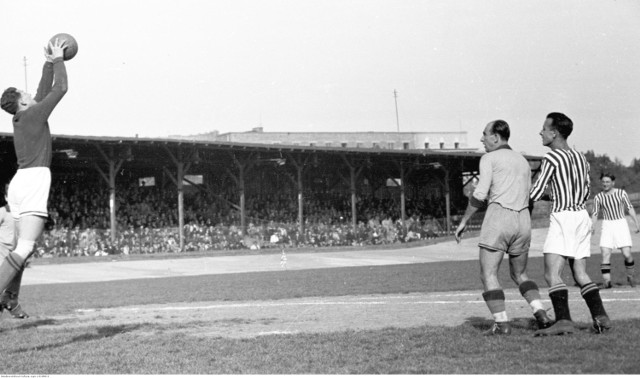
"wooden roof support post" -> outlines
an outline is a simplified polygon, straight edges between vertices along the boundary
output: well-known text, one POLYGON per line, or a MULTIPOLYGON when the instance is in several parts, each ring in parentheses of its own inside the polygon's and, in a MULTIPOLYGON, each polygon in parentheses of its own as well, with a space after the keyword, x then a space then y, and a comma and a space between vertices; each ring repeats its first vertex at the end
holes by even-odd
POLYGON ((445 194, 446 214, 446 220, 447 232, 448 234, 452 232, 451 210, 450 187, 450 174, 449 170, 443 165, 444 174, 445 172, 444 185, 445 194))
MULTIPOLYGON (((298 207, 298 214, 299 234, 305 241, 304 213, 303 208, 304 210, 303 177, 304 169, 308 161, 309 161, 310 155, 307 155, 298 159, 292 154, 288 153, 287 155, 288 159, 296 170, 296 179, 294 183, 297 187, 298 207)), ((292 180, 293 182, 293 178, 289 176, 292 180)))
POLYGON ((241 224, 241 231, 243 234, 243 236, 246 235, 245 201, 244 194, 244 167, 240 166, 238 175, 235 175, 233 171, 228 168, 224 168, 227 174, 235 183, 239 193, 239 205, 232 204, 233 207, 240 212, 241 224))
POLYGON ((183 183, 184 176, 191 166, 191 162, 183 162, 183 153, 182 148, 178 147, 177 156, 173 154, 171 150, 168 147, 164 146, 164 148, 176 166, 177 170, 175 177, 165 166, 163 168, 169 178, 173 181, 177 188, 178 194, 178 209, 179 247, 180 251, 183 251, 185 242, 184 233, 184 181, 183 183))
POLYGON ((435 169, 441 169, 444 173, 444 179, 440 180, 437 176, 434 176, 442 186, 445 194, 445 201, 446 223, 446 234, 450 234, 452 231, 451 211, 450 188, 450 173, 448 168, 443 164, 439 164, 435 169))
POLYGON ((234 152, 229 153, 239 173, 236 176, 233 171, 228 168, 226 170, 228 174, 235 182, 238 188, 240 200, 241 229, 242 235, 247 236, 246 211, 245 188, 245 174, 252 166, 255 161, 254 153, 250 153, 249 156, 244 159, 239 159, 234 152))
POLYGON ((405 173, 404 162, 400 161, 398 165, 399 166, 400 180, 400 202, 401 210, 400 208, 401 218, 401 223, 404 227, 406 223, 406 204, 405 181, 405 173))
POLYGON ((401 161, 397 163, 400 175, 400 181, 399 185, 400 187, 400 191, 401 221, 403 226, 405 225, 407 216, 406 215, 406 177, 413 171, 414 167, 412 165, 408 168, 406 167, 405 162, 401 161))
POLYGON ((352 229, 355 236, 357 230, 357 210, 356 206, 357 202, 357 186, 356 184, 357 178, 361 173, 364 167, 362 166, 356 168, 354 161, 347 158, 345 154, 340 154, 341 157, 345 163, 348 168, 350 173, 350 177, 348 180, 343 177, 343 180, 347 182, 350 186, 351 197, 352 229))
POLYGON ((95 146, 106 162, 108 163, 109 169, 108 175, 94 162, 94 167, 100 174, 107 184, 109 188, 110 227, 110 237, 112 244, 115 244, 117 235, 116 200, 115 178, 117 173, 120 169, 125 159, 119 159, 115 160, 115 155, 112 147, 108 156, 100 145, 96 144, 95 146))

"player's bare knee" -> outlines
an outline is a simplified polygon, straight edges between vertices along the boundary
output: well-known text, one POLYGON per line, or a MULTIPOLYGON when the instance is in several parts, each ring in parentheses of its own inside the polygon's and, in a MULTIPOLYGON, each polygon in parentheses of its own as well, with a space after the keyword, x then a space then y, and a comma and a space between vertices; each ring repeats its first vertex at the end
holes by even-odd
POLYGON ((523 272, 516 272, 512 271, 510 274, 510 276, 514 283, 515 283, 518 285, 522 284, 524 282, 528 281, 528 276, 523 272))
POLYGON ((591 280, 587 273, 583 271, 574 271, 573 275, 574 279, 581 287, 591 282, 591 280))
POLYGON ((545 272, 544 278, 548 286, 550 287, 563 282, 560 276, 554 274, 550 272, 545 272))

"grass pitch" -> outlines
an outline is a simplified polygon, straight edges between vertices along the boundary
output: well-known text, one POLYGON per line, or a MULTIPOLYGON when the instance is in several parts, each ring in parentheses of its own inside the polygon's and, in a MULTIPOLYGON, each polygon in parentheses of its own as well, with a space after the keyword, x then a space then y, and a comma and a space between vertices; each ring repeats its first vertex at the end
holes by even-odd
MULTIPOLYGON (((429 311, 424 312, 424 326, 394 327, 371 330, 278 334, 244 338, 194 336, 192 331, 212 321, 206 318, 177 317, 166 322, 155 322, 135 319, 116 324, 77 327, 73 315, 79 309, 106 309, 168 303, 270 301, 297 298, 337 298, 358 295, 442 292, 464 290, 481 291, 477 261, 466 261, 373 267, 344 268, 150 279, 93 283, 24 286, 21 296, 24 308, 32 314, 32 319, 14 321, 5 313, 0 321, 0 356, 3 374, 370 374, 410 374, 423 373, 446 374, 639 374, 640 368, 637 358, 640 336, 640 316, 631 315, 625 320, 614 320, 615 329, 609 334, 595 335, 588 331, 588 323, 578 323, 583 329, 571 336, 532 338, 534 327, 529 318, 514 318, 514 335, 502 338, 485 338, 479 334, 491 324, 490 314, 483 303, 474 304, 485 316, 472 317, 463 324, 451 327, 429 325, 429 311)), ((546 298, 541 258, 530 259, 528 275, 542 286, 542 295, 546 298)), ((624 275, 620 253, 612 258, 614 281, 624 283, 624 275)), ((516 288, 508 276, 508 264, 502 264, 501 279, 506 290, 516 288)), ((599 277, 599 259, 594 257, 589 260, 589 273, 596 282, 599 277)), ((240 317, 225 319, 228 327, 244 327, 247 319, 240 317)), ((567 269, 565 276, 567 285, 573 284, 567 269)), ((274 321, 267 316, 260 321, 274 321)))

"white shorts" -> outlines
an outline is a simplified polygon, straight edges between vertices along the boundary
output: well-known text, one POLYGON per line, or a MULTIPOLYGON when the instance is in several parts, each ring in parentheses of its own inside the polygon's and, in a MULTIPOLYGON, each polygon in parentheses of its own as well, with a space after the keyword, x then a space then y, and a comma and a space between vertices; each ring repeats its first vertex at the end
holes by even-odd
POLYGON ((569 211, 555 212, 551 213, 548 233, 543 248, 543 253, 552 253, 576 259, 582 259, 590 256, 590 242, 592 222, 586 209, 579 211, 569 211))
POLYGON ((0 244, 0 260, 6 258, 11 252, 11 251, 8 247, 3 244, 0 244))
POLYGON ((15 175, 10 182, 8 193, 8 201, 13 218, 18 219, 24 216, 33 215, 44 217, 48 217, 47 205, 51 182, 51 173, 49 167, 32 167, 34 168, 18 169, 15 175))
POLYGON ((628 224, 626 219, 618 219, 616 220, 602 220, 602 229, 600 241, 600 247, 614 249, 625 247, 632 247, 632 241, 628 224))

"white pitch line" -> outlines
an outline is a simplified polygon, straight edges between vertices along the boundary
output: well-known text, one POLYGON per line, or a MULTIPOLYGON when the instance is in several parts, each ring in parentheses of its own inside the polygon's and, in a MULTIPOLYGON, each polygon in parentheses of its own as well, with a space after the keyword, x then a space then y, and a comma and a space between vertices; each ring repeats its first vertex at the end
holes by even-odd
MULTIPOLYGON (((299 302, 277 303, 251 303, 227 304, 200 306, 193 306, 145 308, 119 308, 118 311, 137 312, 147 309, 157 311, 185 311, 200 310, 242 308, 248 308, 252 307, 257 308, 307 306, 339 306, 352 305, 363 306, 386 305, 424 305, 469 304, 485 304, 484 300, 468 300, 466 301, 403 301, 399 302, 389 301, 337 301, 315 302, 299 302)), ((606 298, 602 302, 639 302, 640 298, 616 298, 612 299, 606 298)), ((79 309, 75 311, 81 313, 96 312, 96 309, 79 309)), ((516 302, 522 302, 524 299, 516 299, 512 300, 505 300, 509 303, 516 302)), ((580 302, 584 299, 576 298, 569 301, 572 302, 580 302)))

